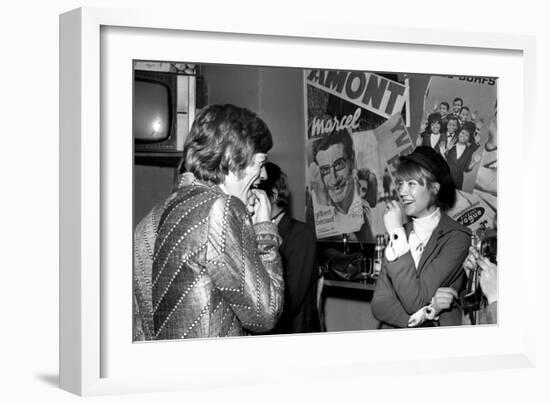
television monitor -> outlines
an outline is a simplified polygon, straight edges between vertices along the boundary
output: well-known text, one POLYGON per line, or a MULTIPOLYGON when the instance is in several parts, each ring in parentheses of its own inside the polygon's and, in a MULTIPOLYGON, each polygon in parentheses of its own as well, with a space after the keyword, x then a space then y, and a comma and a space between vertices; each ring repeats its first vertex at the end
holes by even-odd
POLYGON ((183 150, 183 143, 194 114, 194 76, 184 75, 169 72, 134 70, 133 132, 134 144, 134 152, 139 153, 176 153, 183 150))

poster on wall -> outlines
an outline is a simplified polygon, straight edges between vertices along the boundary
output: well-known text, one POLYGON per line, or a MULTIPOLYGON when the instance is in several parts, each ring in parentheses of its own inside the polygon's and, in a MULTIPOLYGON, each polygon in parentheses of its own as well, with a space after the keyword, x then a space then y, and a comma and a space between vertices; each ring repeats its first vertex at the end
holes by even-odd
POLYGON ((408 95, 408 87, 392 77, 367 72, 316 70, 304 70, 307 118, 306 137, 307 162, 306 179, 308 196, 307 218, 314 223, 317 237, 321 240, 334 240, 346 234, 348 241, 373 243, 376 235, 384 232, 382 217, 383 204, 380 199, 379 186, 387 186, 391 181, 385 155, 394 151, 383 148, 390 136, 380 142, 382 132, 391 131, 382 125, 392 117, 400 115, 408 95))
MULTIPOLYGON (((457 202, 453 208, 447 212, 455 220, 475 231, 481 228, 491 228, 495 226, 497 205, 497 79, 492 77, 436 76, 430 78, 424 98, 423 122, 428 122, 431 114, 440 113, 447 142, 442 145, 444 155, 450 168, 457 190, 457 202), (464 151, 460 152, 462 142, 464 151)), ((426 139, 419 136, 417 143, 421 144, 426 139)))
POLYGON ((376 235, 385 233, 383 214, 386 203, 390 200, 399 200, 394 173, 399 156, 409 154, 419 145, 430 145, 446 159, 457 188, 457 203, 448 213, 451 217, 474 230, 494 225, 497 207, 497 79, 484 77, 434 76, 416 74, 318 70, 304 70, 305 108, 307 112, 305 133, 306 145, 306 218, 314 227, 319 241, 352 241, 374 243, 376 235))

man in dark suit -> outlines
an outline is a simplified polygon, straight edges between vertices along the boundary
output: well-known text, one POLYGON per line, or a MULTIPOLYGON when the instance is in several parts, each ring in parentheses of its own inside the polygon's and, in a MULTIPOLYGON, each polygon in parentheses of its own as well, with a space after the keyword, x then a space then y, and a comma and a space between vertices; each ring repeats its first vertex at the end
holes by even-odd
POLYGON ((277 225, 279 233, 283 240, 279 250, 282 259, 285 290, 283 311, 278 323, 270 333, 275 334, 315 332, 321 331, 319 314, 317 307, 317 290, 319 273, 316 256, 316 237, 309 227, 292 217, 289 210, 290 194, 285 175, 277 164, 268 162, 264 165, 267 175, 267 179, 262 181, 258 187, 266 192, 271 202, 271 211, 272 221, 277 225))

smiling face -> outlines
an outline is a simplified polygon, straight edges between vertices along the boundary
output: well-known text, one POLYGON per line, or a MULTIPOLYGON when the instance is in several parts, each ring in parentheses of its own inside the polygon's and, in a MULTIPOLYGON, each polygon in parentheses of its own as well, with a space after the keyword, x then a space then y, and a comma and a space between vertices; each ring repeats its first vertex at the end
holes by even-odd
POLYGON ((432 134, 439 134, 441 129, 441 125, 439 121, 432 121, 430 124, 430 129, 432 134))
POLYGON ((434 201, 435 199, 435 194, 428 186, 426 180, 421 178, 419 180, 410 178, 411 179, 403 179, 398 181, 398 191, 403 207, 405 214, 409 217, 422 218, 434 212, 436 208, 434 201))
POLYGON ((462 122, 466 122, 470 120, 470 112, 468 109, 464 108, 460 110, 460 115, 459 115, 462 122))
POLYGON ((453 134, 455 133, 458 127, 458 123, 457 123, 456 119, 449 119, 447 123, 447 129, 448 133, 453 134))
POLYGON ((258 185, 261 180, 267 179, 267 175, 264 166, 267 161, 267 154, 262 153, 258 153, 253 156, 253 162, 245 168, 243 175, 243 182, 247 183, 248 189, 254 185, 258 185))
POLYGON ((459 114, 462 107, 462 102, 463 101, 457 100, 453 102, 453 110, 456 115, 458 115, 459 114))
POLYGON ((442 103, 442 104, 439 105, 438 111, 441 115, 442 117, 446 116, 448 112, 448 108, 447 105, 442 103))
POLYGON ((267 160, 267 154, 261 153, 257 153, 253 155, 252 162, 242 171, 237 174, 230 172, 226 177, 224 184, 229 194, 239 198, 246 204, 246 198, 251 186, 259 184, 261 180, 267 179, 267 175, 265 170, 264 165, 267 160))
POLYGON ((316 158, 323 182, 330 198, 338 209, 346 213, 352 203, 354 194, 354 178, 353 178, 351 162, 345 152, 343 144, 333 144, 326 149, 318 151, 316 158))
POLYGON ((458 138, 458 143, 462 144, 466 144, 468 141, 470 137, 470 135, 468 131, 464 129, 460 131, 458 138))

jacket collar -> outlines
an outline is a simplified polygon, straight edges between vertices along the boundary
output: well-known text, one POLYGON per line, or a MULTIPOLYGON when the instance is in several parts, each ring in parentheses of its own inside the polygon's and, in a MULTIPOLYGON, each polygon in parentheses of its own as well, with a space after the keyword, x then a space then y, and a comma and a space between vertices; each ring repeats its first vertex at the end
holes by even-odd
POLYGON ((187 172, 178 175, 175 186, 174 191, 178 191, 187 186, 196 186, 209 188, 217 193, 223 194, 225 193, 221 187, 211 182, 205 181, 200 180, 195 177, 193 173, 187 172))
MULTIPOLYGON (((442 212, 440 221, 432 233, 423 251, 419 262, 417 271, 420 273, 427 261, 435 250, 440 238, 453 231, 459 230, 469 234, 469 230, 449 217, 448 215, 442 212)), ((405 229, 408 237, 412 229, 412 222, 406 223, 405 229)))

